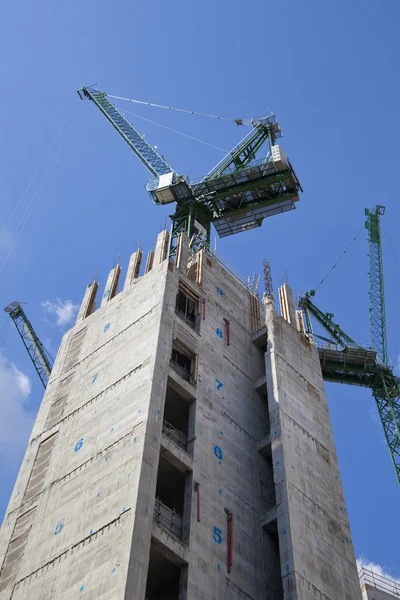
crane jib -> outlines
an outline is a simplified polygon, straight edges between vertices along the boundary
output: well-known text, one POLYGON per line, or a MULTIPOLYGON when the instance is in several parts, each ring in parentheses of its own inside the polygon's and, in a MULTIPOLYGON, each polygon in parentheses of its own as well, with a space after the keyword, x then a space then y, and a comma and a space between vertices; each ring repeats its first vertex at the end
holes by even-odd
POLYGON ((160 176, 175 172, 168 164, 132 125, 107 98, 107 94, 91 88, 83 88, 77 92, 81 98, 86 97, 92 100, 106 117, 116 130, 127 143, 133 151, 150 172, 154 176, 160 176))

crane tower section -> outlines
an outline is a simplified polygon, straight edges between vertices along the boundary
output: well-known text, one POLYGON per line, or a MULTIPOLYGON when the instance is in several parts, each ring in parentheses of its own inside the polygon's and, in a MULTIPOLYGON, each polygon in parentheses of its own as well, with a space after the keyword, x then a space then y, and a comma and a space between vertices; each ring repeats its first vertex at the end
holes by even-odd
POLYGON ((368 218, 365 225, 368 232, 369 252, 370 306, 371 345, 377 352, 377 357, 381 363, 387 365, 388 363, 387 339, 386 334, 386 319, 382 251, 380 225, 380 216, 385 213, 385 206, 377 205, 373 210, 366 209, 365 213, 368 218))

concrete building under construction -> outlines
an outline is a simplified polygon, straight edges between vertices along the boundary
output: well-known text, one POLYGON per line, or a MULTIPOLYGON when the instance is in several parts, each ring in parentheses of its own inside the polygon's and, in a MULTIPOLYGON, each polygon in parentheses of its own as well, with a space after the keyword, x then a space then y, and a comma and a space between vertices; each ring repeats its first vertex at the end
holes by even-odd
POLYGON ((368 568, 362 567, 360 570, 359 574, 363 600, 398 600, 400 597, 400 584, 399 580, 395 580, 384 575, 379 574, 368 568))
POLYGON ((291 290, 286 284, 280 290, 281 316, 277 316, 271 297, 263 301, 214 254, 204 249, 192 255, 187 236, 180 234, 174 263, 168 259, 168 234, 165 230, 158 235, 155 251, 148 254, 144 274, 140 276, 141 250, 134 251, 122 286, 119 265, 112 269, 96 310, 97 281, 87 287, 76 323, 63 338, 7 510, 0 537, 0 600, 66 600, 80 597, 95 600, 361 600, 361 591, 318 353, 306 335, 298 330, 291 290))

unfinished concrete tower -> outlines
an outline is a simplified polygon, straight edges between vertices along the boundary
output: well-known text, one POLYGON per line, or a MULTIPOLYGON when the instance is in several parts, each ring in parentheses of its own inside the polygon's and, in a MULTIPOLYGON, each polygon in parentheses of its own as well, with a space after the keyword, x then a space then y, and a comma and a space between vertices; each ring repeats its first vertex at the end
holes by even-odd
POLYGON ((87 288, 75 326, 65 334, 40 408, 1 531, 0 550, 0 600, 44 600, 84 598, 94 600, 236 600, 359 600, 361 593, 317 351, 296 327, 294 305, 287 286, 281 290, 285 318, 276 315, 271 301, 266 300, 267 318, 257 296, 214 255, 204 250, 192 257, 186 236, 179 238, 176 264, 167 259, 168 235, 164 230, 147 260, 145 274, 139 277, 141 251, 132 254, 123 290, 118 293, 119 265, 110 272, 99 306, 95 311, 96 282, 87 288))

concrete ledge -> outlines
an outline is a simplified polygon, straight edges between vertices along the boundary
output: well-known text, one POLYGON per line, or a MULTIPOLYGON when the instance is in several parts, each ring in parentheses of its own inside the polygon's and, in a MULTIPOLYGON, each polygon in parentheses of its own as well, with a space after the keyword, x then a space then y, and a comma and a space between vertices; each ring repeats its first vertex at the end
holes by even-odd
POLYGON ((153 539, 152 542, 157 544, 159 550, 172 562, 178 566, 188 564, 190 559, 190 555, 189 548, 184 543, 180 541, 158 525, 153 522, 153 528, 152 535, 153 539))
POLYGON ((267 334, 267 328, 266 326, 261 329, 252 335, 252 341, 258 348, 265 349, 267 344, 268 335, 267 334))
POLYGON ((187 381, 172 368, 173 367, 168 366, 168 377, 182 390, 190 397, 196 398, 196 383, 194 386, 187 381))
POLYGON ((185 452, 175 444, 164 434, 162 434, 161 441, 161 446, 162 452, 164 457, 179 470, 183 472, 192 471, 193 467, 193 461, 191 457, 185 452))
POLYGON ((262 515, 261 524, 263 528, 265 528, 270 531, 275 531, 277 528, 277 506, 274 506, 265 513, 262 515))
POLYGON ((257 448, 260 453, 266 456, 271 456, 271 434, 269 433, 257 443, 257 448))
POLYGON ((266 374, 255 382, 255 391, 261 396, 265 396, 268 394, 267 393, 266 374))

